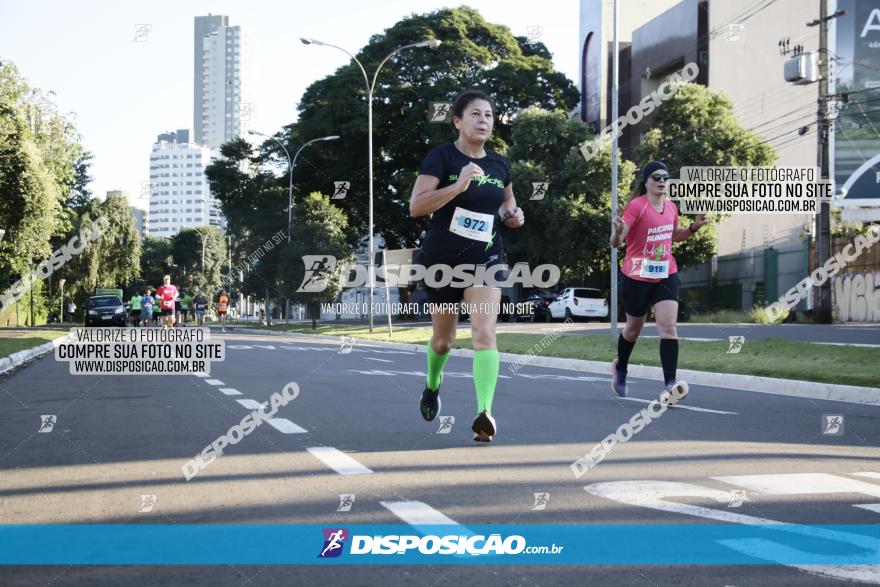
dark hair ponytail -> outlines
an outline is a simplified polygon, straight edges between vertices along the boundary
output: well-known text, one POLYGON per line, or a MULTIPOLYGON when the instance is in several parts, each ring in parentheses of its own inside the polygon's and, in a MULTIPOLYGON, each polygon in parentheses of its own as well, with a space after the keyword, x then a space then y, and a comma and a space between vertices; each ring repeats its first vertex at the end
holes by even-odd
POLYGON ((632 187, 629 200, 626 202, 628 203, 641 196, 647 193, 647 188, 645 182, 640 180, 639 178, 635 178, 632 183, 632 187))

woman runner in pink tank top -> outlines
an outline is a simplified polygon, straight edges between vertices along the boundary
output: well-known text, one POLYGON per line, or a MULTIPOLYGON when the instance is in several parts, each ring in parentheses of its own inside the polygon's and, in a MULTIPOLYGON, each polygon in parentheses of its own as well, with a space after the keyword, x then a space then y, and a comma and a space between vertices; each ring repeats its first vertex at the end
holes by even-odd
POLYGON ((678 355, 677 324, 679 281, 676 262, 671 250, 673 242, 687 239, 707 222, 702 214, 687 228, 679 228, 677 206, 665 197, 667 181, 670 176, 666 165, 657 160, 645 166, 633 198, 613 223, 611 245, 618 248, 625 239, 626 251, 622 268, 621 287, 626 324, 618 339, 618 356, 612 363, 612 391, 622 398, 627 394, 626 377, 629 357, 645 322, 648 307, 652 306, 660 341, 660 356, 666 385, 659 399, 667 404, 682 400, 688 393, 688 383, 676 379, 678 355))

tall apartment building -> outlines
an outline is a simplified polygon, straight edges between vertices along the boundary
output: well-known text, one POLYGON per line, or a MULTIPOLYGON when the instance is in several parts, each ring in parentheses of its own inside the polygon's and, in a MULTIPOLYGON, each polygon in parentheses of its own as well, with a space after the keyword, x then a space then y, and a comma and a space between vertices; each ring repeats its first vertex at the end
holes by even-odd
POLYGON ((194 62, 194 116, 195 142, 215 148, 232 139, 241 136, 251 141, 246 131, 257 124, 257 100, 255 78, 255 39, 252 33, 239 26, 228 26, 228 16, 209 16, 195 17, 194 62))
POLYGON ((223 220, 218 202, 211 196, 204 173, 205 168, 210 164, 214 153, 207 147, 190 141, 189 131, 185 129, 158 135, 150 156, 150 174, 149 235, 155 237, 172 237, 183 227, 215 226, 223 228, 223 220))
POLYGON ((210 14, 206 16, 197 16, 194 20, 193 70, 194 74, 193 115, 194 143, 204 144, 204 139, 202 135, 202 116, 203 110, 202 105, 204 97, 203 79, 204 75, 204 37, 217 31, 222 27, 228 27, 229 16, 217 15, 210 14))

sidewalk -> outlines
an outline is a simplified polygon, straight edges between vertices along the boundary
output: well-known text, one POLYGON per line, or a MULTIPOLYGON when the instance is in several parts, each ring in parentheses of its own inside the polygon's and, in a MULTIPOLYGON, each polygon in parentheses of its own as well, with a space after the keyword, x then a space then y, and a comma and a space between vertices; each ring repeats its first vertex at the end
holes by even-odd
POLYGON ((53 324, 51 327, 19 328, 0 329, 0 374, 8 372, 23 364, 53 351, 55 347, 68 339, 67 329, 62 329, 53 324))

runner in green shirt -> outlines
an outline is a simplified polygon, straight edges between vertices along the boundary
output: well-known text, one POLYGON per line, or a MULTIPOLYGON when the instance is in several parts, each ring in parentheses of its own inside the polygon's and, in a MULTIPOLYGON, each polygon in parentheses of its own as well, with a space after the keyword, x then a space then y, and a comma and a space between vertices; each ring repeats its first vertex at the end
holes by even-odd
POLYGON ((142 296, 137 294, 137 293, 131 297, 130 302, 129 316, 131 324, 135 327, 138 327, 140 325, 141 317, 141 302, 142 296))
POLYGON ((181 306, 183 318, 183 325, 186 326, 186 323, 190 314, 191 305, 192 297, 190 294, 186 294, 181 297, 181 306))

